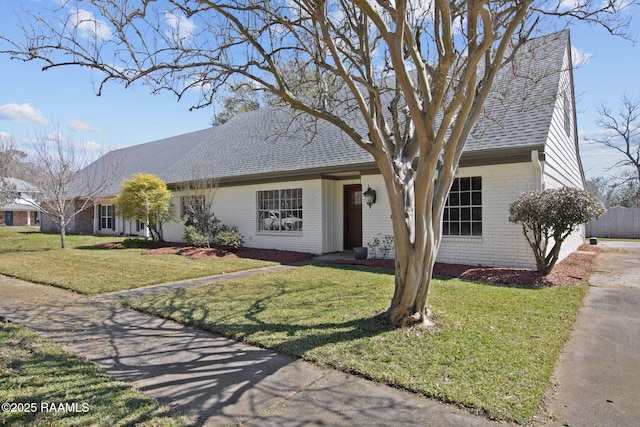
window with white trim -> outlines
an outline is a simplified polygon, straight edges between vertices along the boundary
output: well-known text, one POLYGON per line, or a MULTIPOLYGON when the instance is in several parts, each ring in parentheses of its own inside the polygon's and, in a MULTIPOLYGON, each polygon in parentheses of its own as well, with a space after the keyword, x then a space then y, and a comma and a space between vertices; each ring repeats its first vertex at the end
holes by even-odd
POLYGON ((292 189, 257 191, 257 216, 258 222, 257 227, 258 231, 293 232, 298 232, 302 231, 303 223, 302 192, 301 188, 292 189))
POLYGON ((113 205, 99 205, 99 229, 115 229, 114 224, 114 209, 113 205))
POLYGON ((205 195, 190 195, 188 196, 181 196, 181 216, 186 216, 191 217, 195 216, 204 211, 205 207, 205 195))
POLYGON ((448 236, 482 236, 482 177, 466 177, 455 179, 445 205, 442 225, 443 227, 443 235, 448 236))

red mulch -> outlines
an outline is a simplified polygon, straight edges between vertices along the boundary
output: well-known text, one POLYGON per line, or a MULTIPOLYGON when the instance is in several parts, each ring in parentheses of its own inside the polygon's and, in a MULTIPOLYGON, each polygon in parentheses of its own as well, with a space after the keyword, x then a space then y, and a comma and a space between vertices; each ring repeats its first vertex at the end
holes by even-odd
POLYGON ((313 259, 315 254, 280 250, 251 248, 245 247, 237 249, 232 249, 220 246, 214 245, 210 248, 199 248, 175 243, 173 244, 164 244, 157 248, 150 249, 143 252, 143 254, 175 254, 194 259, 223 258, 247 258, 285 263, 293 263, 305 261, 313 259))
MULTIPOLYGON (((451 277, 456 277, 467 280, 504 284, 508 284, 539 287, 546 286, 575 285, 584 283, 591 269, 595 256, 601 249, 597 247, 588 245, 582 245, 573 253, 556 265, 550 274, 544 275, 533 270, 520 268, 508 268, 482 267, 458 264, 452 264, 436 263, 434 267, 434 274, 451 277)), ((390 268, 395 268, 395 260, 382 260, 368 259, 366 260, 337 260, 336 263, 354 264, 390 268)))
MULTIPOLYGON (((596 254, 601 250, 598 246, 582 245, 579 249, 557 264, 551 273, 546 276, 533 270, 518 268, 506 268, 482 267, 458 264, 435 263, 434 274, 451 277, 456 277, 467 280, 538 287, 547 286, 574 285, 584 283, 589 273, 596 254)), ((198 248, 176 243, 158 243, 157 247, 144 251, 143 254, 176 254, 195 259, 222 258, 247 258, 286 263, 293 263, 307 261, 314 258, 313 254, 282 250, 250 248, 244 247, 236 250, 218 246, 214 246, 210 248, 198 248)), ((394 269, 395 265, 395 260, 369 259, 364 260, 346 259, 333 261, 337 264, 353 264, 394 269)), ((98 249, 111 249, 122 247, 117 243, 107 243, 92 247, 98 249)))

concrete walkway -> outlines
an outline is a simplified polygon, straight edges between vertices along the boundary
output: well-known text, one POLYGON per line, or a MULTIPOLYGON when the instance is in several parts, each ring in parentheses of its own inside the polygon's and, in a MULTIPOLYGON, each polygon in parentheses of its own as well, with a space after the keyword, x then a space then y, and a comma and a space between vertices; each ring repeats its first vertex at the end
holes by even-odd
MULTIPOLYGON (((172 406, 193 419, 198 425, 211 426, 242 425, 273 426, 344 426, 363 425, 378 426, 401 425, 440 426, 494 426, 498 424, 463 410, 331 369, 326 369, 270 351, 249 346, 192 328, 120 307, 116 302, 123 298, 190 286, 188 281, 90 298, 49 286, 44 286, 0 276, 0 315, 40 333, 70 350, 96 363, 115 377, 172 406)), ((236 274, 226 274, 223 279, 231 278, 236 274)), ((209 281, 222 279, 214 276, 209 281)), ((193 284, 207 281, 200 279, 193 284)))
MULTIPOLYGON (((35 330, 104 368, 117 379, 126 381, 147 394, 171 405, 204 426, 243 425, 276 426, 345 425, 493 426, 498 425, 483 417, 409 393, 374 383, 331 369, 325 369, 266 350, 248 346, 192 328, 120 307, 117 302, 123 298, 176 289, 288 267, 279 266, 256 270, 138 289, 94 297, 85 297, 59 289, 0 276, 0 315, 35 330)), ((598 258, 591 288, 579 316, 574 333, 561 357, 554 376, 555 388, 538 420, 539 424, 574 426, 635 426, 640 416, 638 388, 640 381, 640 267, 640 246, 621 249, 604 244, 605 250, 598 258), (624 272, 619 272, 612 258, 625 266, 624 272)))
POLYGON ((640 242, 603 241, 599 244, 605 249, 596 259, 594 270, 590 278, 590 288, 578 316, 574 332, 558 362, 553 380, 556 389, 550 397, 547 410, 555 420, 549 425, 560 426, 624 427, 640 425, 640 242))

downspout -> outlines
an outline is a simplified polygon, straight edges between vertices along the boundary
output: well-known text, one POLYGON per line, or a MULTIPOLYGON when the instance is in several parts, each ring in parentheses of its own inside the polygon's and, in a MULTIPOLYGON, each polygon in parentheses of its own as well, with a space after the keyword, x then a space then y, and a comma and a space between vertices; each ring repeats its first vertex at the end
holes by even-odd
POLYGON ((531 150, 531 160, 534 166, 535 171, 536 169, 535 188, 537 190, 543 190, 544 188, 542 169, 542 163, 540 162, 538 150, 531 150))

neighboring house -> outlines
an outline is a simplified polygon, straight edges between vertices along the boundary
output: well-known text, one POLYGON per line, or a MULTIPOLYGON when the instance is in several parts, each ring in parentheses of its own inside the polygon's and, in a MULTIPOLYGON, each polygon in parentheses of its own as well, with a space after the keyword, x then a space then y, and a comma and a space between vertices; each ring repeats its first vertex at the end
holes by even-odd
POLYGON ((25 226, 34 225, 39 222, 39 208, 33 197, 38 191, 36 187, 29 183, 15 178, 6 178, 7 183, 15 197, 10 202, 0 206, 0 225, 13 226, 25 226))
MULTIPOLYGON (((213 204, 215 214, 224 224, 237 225, 247 246, 324 253, 365 246, 376 237, 393 234, 384 182, 371 156, 333 126, 320 121, 312 128, 287 128, 293 114, 286 108, 270 107, 239 115, 223 125, 107 153, 125 158, 121 178, 127 178, 138 172, 155 173, 175 190, 176 184, 192 179, 194 170, 203 171, 220 180, 213 204), (377 193, 376 204, 363 207, 363 192, 369 188, 377 193)), ((437 259, 441 262, 490 266, 535 267, 535 260, 518 224, 509 224, 509 204, 524 191, 565 186, 584 188, 584 178, 578 148, 569 33, 565 31, 539 39, 539 46, 544 46, 544 54, 519 60, 521 76, 514 76, 510 65, 500 76, 494 87, 495 96, 486 102, 486 115, 478 123, 466 146, 445 212, 443 241, 437 259)), ((130 224, 123 224, 106 198, 104 202, 85 213, 84 228, 75 231, 108 234, 134 234, 130 224)), ((182 241, 184 223, 179 219, 164 227, 166 241, 182 241)), ((564 243, 564 257, 582 243, 583 233, 579 230, 564 243)), ((184 193, 174 192, 173 206, 179 211, 184 193)), ((109 190, 109 198, 119 192, 118 183, 109 190)))

